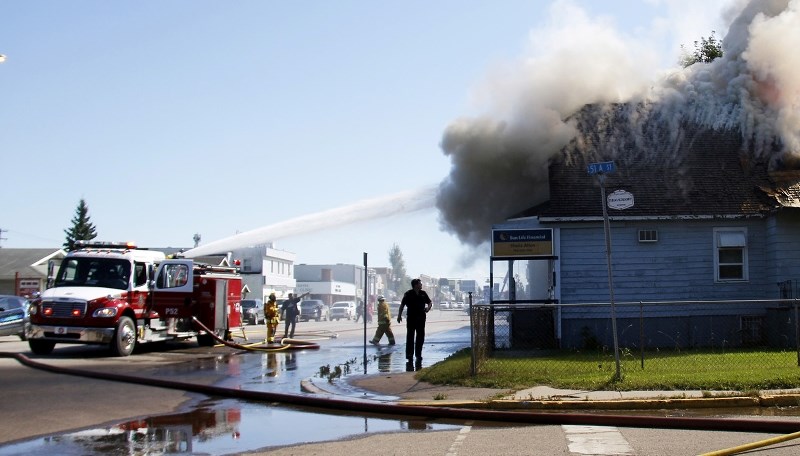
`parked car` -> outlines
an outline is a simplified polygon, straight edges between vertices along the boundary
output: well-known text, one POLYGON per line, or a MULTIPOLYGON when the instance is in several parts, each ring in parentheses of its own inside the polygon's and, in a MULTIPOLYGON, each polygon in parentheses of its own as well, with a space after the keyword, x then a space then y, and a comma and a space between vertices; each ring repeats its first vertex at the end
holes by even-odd
POLYGON ((330 307, 321 300, 317 299, 307 299, 300 302, 300 310, 299 321, 308 321, 312 319, 317 321, 324 320, 330 320, 330 307))
POLYGON ((330 320, 336 319, 337 321, 343 318, 350 320, 354 318, 356 314, 356 305, 354 301, 339 301, 332 304, 330 308, 330 320))
POLYGON ((464 309, 465 305, 463 301, 458 301, 454 303, 453 309, 464 309))
POLYGON ((26 336, 25 331, 29 324, 29 318, 28 311, 29 303, 28 299, 22 297, 11 295, 0 295, 0 336, 16 335, 22 340, 26 340, 26 336))
POLYGON ((254 324, 257 324, 265 322, 265 315, 263 301, 260 299, 243 299, 241 302, 243 322, 254 324))
POLYGON ((439 305, 439 309, 442 310, 448 310, 450 309, 450 305, 449 301, 441 301, 439 305))

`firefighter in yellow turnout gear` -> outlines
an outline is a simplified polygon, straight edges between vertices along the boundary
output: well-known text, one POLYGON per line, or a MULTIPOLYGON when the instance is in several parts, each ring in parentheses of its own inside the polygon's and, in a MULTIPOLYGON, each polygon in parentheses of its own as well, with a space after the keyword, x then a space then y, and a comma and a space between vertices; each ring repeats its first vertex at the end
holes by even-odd
POLYGON ((279 322, 279 317, 280 313, 275 294, 271 293, 268 300, 265 304, 264 312, 267 329, 267 343, 274 343, 275 335, 279 322))
POLYGON ((391 316, 389 304, 385 300, 384 296, 378 296, 378 304, 377 308, 378 314, 378 324, 375 335, 370 341, 370 344, 377 345, 380 341, 385 333, 387 337, 390 345, 395 345, 395 339, 391 327, 391 316))

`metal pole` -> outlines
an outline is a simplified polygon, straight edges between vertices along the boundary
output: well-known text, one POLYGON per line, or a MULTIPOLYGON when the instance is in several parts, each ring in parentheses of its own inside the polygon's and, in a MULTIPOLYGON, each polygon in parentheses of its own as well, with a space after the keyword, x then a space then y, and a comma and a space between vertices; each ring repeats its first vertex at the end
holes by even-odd
POLYGON ((641 365, 641 369, 644 369, 644 344, 643 311, 643 303, 644 302, 640 301, 640 349, 641 365))
POLYGON ((794 300, 794 315, 795 335, 795 339, 797 354, 797 361, 799 367, 800 365, 800 321, 798 321, 798 300, 796 297, 794 300))
POLYGON ((469 305, 470 325, 470 336, 471 358, 471 376, 475 377, 476 373, 476 348, 474 342, 474 333, 475 329, 473 323, 473 292, 468 292, 469 305))
POLYGON ((366 313, 367 309, 366 305, 368 294, 368 255, 365 251, 363 254, 364 276, 364 295, 362 317, 363 315, 363 325, 364 329, 363 334, 363 354, 364 374, 367 374, 367 321, 366 323, 367 315, 366 313))
POLYGON ((621 374, 618 343, 616 317, 613 283, 613 277, 611 245, 610 226, 606 202, 605 179, 605 175, 600 175, 602 203, 606 249, 608 272, 608 281, 610 298, 613 340, 616 368, 616 372, 615 377, 617 380, 621 379, 621 374))

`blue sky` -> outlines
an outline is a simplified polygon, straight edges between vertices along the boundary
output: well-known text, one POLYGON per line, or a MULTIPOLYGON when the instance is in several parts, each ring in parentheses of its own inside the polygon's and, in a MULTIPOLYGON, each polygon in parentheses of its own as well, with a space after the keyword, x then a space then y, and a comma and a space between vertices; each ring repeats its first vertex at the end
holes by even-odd
MULTIPOLYGON (((669 0, 631 1, 416 1, 394 2, 340 1, 54 1, 0 0, 0 53, 8 57, 0 66, 0 124, 4 182, 0 208, 1 247, 59 247, 80 199, 85 197, 101 240, 133 240, 145 247, 190 246, 195 232, 207 243, 277 223, 340 208, 359 209, 361 201, 439 185, 453 165, 440 146, 444 130, 459 118, 491 114, 504 78, 520 62, 555 51, 549 39, 564 31, 587 29, 586 22, 609 31, 632 47, 648 49, 653 59, 640 61, 646 76, 675 66, 680 47, 716 30, 719 37, 725 33, 724 1, 669 0)), ((387 217, 384 210, 371 220, 332 226, 276 240, 276 247, 296 253, 298 263, 361 263, 365 251, 372 266, 388 266, 388 250, 397 242, 404 254, 408 273, 481 280, 488 276, 488 246, 467 246, 440 228, 437 211, 432 208, 387 217)), ((580 46, 581 33, 568 33, 580 46)))

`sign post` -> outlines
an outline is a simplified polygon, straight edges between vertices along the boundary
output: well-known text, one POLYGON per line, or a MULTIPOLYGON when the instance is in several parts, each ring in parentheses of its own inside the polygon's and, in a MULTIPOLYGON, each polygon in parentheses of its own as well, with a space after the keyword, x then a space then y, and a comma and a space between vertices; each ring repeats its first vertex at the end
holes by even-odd
POLYGON ((613 341, 616 369, 615 379, 620 380, 621 375, 619 351, 615 305, 613 282, 613 277, 610 230, 610 226, 607 208, 607 202, 605 184, 605 175, 615 171, 616 167, 613 161, 607 162, 593 163, 588 166, 588 174, 593 175, 597 175, 600 181, 601 187, 602 206, 606 249, 608 276, 608 282, 610 298, 613 341))

